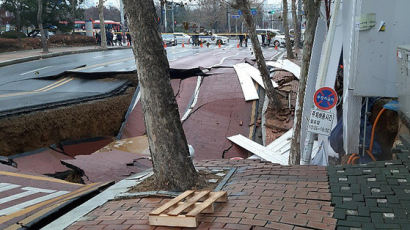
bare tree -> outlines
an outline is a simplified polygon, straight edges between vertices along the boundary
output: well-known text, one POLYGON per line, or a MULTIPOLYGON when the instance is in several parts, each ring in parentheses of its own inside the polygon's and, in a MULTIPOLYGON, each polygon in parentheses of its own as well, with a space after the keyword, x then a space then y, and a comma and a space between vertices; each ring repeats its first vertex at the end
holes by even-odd
POLYGON ((297 54, 299 49, 300 39, 300 22, 296 12, 297 11, 296 4, 296 0, 291 0, 292 14, 293 23, 294 31, 294 35, 295 35, 294 39, 295 53, 297 54))
POLYGON ((43 53, 47 53, 49 52, 48 48, 47 39, 45 32, 43 28, 42 20, 43 6, 42 0, 37 0, 38 9, 37 14, 37 20, 38 26, 40 30, 41 36, 41 40, 43 51, 43 53))
POLYGON ((294 125, 294 131, 291 146, 291 150, 289 158, 289 162, 291 165, 300 164, 300 134, 302 118, 303 105, 307 78, 310 61, 315 34, 317 22, 319 15, 320 4, 321 0, 309 0, 304 2, 304 7, 306 14, 306 29, 304 35, 304 46, 302 60, 301 74, 299 82, 298 96, 297 105, 296 107, 298 108, 295 113, 296 121, 294 125))
POLYGON ((251 40, 258 68, 261 74, 265 88, 265 91, 269 100, 269 106, 276 110, 280 110, 282 106, 278 96, 278 94, 274 88, 271 80, 269 74, 262 51, 260 45, 259 41, 257 37, 255 24, 250 11, 250 5, 249 0, 234 0, 231 4, 232 7, 241 10, 247 27, 248 28, 249 36, 251 40))
POLYGON ((288 15, 288 5, 287 0, 283 0, 283 25, 284 29, 286 46, 287 54, 287 58, 289 59, 293 59, 294 57, 290 38, 289 33, 288 15))
POLYGON ((136 62, 138 76, 141 92, 141 99, 145 123, 153 165, 154 176, 157 184, 162 188, 181 191, 191 188, 198 181, 198 175, 189 154, 187 142, 179 115, 178 108, 170 82, 169 64, 158 29, 157 18, 154 5, 153 0, 124 0, 124 4, 133 44, 133 50, 136 62))
POLYGON ((99 6, 98 4, 99 11, 100 29, 101 41, 101 45, 103 49, 107 49, 107 42, 105 26, 104 19, 104 4, 105 0, 99 0, 99 6))

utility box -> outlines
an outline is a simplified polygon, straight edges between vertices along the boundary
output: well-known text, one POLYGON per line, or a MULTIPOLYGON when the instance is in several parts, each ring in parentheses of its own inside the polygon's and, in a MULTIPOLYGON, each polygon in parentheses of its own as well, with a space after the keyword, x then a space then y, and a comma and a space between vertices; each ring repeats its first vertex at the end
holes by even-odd
POLYGON ((410 45, 402 45, 397 47, 397 61, 398 65, 397 72, 397 78, 399 83, 398 86, 398 92, 400 111, 406 116, 409 121, 410 119, 410 45))
POLYGON ((410 29, 409 25, 410 19, 410 0, 396 0, 392 1, 380 0, 351 0, 347 1, 343 1, 343 7, 348 7, 348 10, 353 11, 353 18, 352 22, 346 29, 353 34, 346 48, 351 48, 350 63, 354 63, 354 68, 352 72, 353 83, 349 88, 355 96, 374 97, 398 97, 397 93, 398 75, 396 66, 396 53, 398 45, 404 44, 408 44, 410 40, 410 29))

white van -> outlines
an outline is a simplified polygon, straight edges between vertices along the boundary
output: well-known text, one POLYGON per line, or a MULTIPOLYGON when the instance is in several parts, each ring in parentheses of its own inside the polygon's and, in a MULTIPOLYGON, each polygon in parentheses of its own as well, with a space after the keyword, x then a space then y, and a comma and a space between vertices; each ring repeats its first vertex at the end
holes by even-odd
POLYGON ((279 31, 281 30, 273 29, 256 29, 256 34, 257 32, 259 42, 263 45, 278 46, 278 47, 282 45, 283 47, 285 44, 285 36, 279 31), (262 35, 265 35, 265 44, 262 44, 262 35), (268 44, 268 35, 271 36, 272 36, 270 44, 268 44))
POLYGON ((184 44, 192 43, 191 37, 188 35, 184 33, 174 33, 175 36, 178 44, 179 44, 186 43, 184 44))

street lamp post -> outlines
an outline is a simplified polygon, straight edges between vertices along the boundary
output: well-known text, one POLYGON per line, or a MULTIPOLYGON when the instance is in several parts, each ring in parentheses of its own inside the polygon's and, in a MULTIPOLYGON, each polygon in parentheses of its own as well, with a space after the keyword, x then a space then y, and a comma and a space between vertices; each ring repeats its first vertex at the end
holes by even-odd
POLYGON ((172 31, 174 34, 175 30, 175 26, 174 11, 174 3, 173 0, 171 4, 172 9, 171 7, 172 13, 172 31))
POLYGON ((123 39, 127 36, 125 36, 125 25, 124 10, 123 0, 120 0, 120 8, 121 24, 121 33, 123 34, 121 34, 123 38, 122 41, 123 45, 126 40, 127 39, 123 39))

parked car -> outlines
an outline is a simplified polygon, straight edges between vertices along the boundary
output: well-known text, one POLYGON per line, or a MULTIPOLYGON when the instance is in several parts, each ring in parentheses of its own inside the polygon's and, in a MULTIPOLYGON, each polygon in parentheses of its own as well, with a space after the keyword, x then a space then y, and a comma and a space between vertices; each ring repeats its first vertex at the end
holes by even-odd
POLYGON ((176 46, 178 44, 177 41, 176 36, 173 34, 162 34, 162 37, 163 43, 167 45, 168 46, 176 46))
MULTIPOLYGON (((41 37, 41 35, 40 30, 36 29, 37 30, 34 30, 29 33, 28 32, 28 37, 41 37)), ((48 38, 55 35, 56 34, 52 31, 49 31, 45 30, 45 31, 47 38, 48 38)))
POLYGON ((174 33, 175 36, 178 44, 179 44, 186 43, 184 44, 192 43, 192 41, 191 36, 188 35, 184 33, 174 33))
POLYGON ((212 35, 199 35, 199 40, 202 40, 203 43, 217 44, 220 43, 221 45, 229 43, 229 38, 224 36, 216 35, 218 34, 214 34, 212 35))

